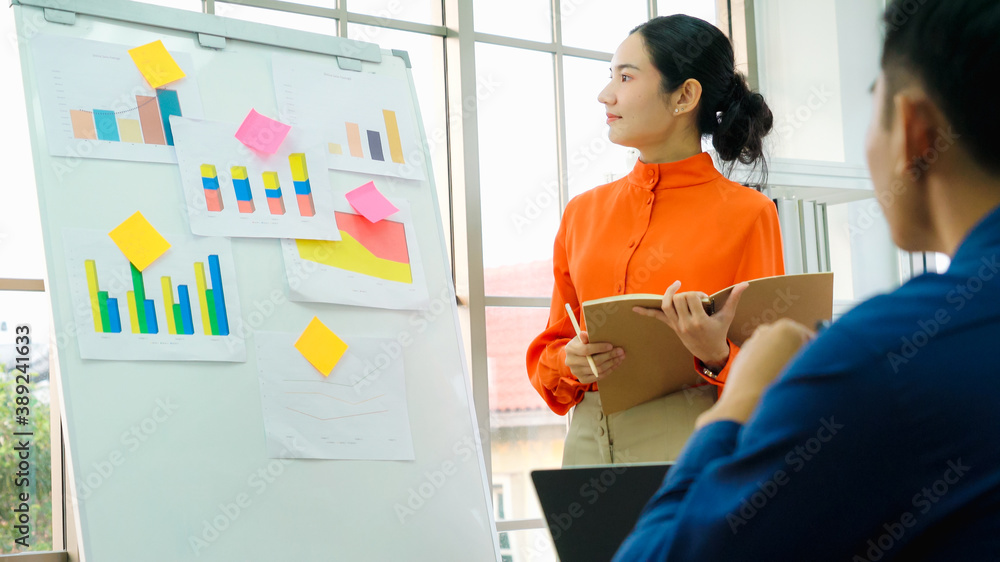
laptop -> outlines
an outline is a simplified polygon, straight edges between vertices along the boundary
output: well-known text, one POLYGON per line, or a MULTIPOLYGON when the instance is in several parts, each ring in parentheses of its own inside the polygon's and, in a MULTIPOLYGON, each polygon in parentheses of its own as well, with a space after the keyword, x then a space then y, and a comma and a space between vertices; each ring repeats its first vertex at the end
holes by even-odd
POLYGON ((559 558, 564 562, 608 562, 634 526, 646 504, 660 486, 672 463, 642 463, 643 464, 586 467, 532 471, 531 476, 559 558))

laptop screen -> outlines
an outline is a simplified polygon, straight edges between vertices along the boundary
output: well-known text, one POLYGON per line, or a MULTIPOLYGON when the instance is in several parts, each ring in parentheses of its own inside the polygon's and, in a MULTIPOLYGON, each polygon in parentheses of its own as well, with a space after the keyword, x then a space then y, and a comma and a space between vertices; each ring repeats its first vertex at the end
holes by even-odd
POLYGON ((634 526, 643 508, 661 484, 671 464, 643 464, 584 467, 533 471, 531 475, 558 555, 563 562, 609 561, 634 526))

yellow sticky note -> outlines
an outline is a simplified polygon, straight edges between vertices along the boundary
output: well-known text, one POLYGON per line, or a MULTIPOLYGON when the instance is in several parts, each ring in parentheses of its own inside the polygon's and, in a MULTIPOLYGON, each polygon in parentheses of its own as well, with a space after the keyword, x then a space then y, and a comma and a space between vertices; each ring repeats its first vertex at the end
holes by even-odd
POLYGON ((109 235, 125 256, 141 272, 170 248, 171 244, 149 223, 141 213, 138 211, 110 232, 109 235))
POLYGON ((155 89, 184 77, 185 74, 163 45, 162 41, 158 40, 149 44, 134 48, 128 51, 134 62, 151 87, 155 89))
POLYGON ((349 346, 315 316, 295 344, 296 349, 318 370, 326 377, 330 374, 349 346))

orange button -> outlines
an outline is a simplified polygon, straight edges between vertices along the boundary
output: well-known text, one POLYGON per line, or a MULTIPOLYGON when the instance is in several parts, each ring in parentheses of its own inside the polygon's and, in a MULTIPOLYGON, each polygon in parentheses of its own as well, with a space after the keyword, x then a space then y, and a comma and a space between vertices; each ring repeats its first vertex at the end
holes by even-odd
POLYGON ((628 246, 629 248, 633 248, 635 245, 635 241, 630 241, 629 245, 628 246))
POLYGON ((647 204, 652 204, 653 202, 653 197, 651 197, 647 200, 647 204))
POLYGON ((622 284, 618 284, 616 288, 616 291, 619 293, 621 293, 623 289, 623 288, 622 284))

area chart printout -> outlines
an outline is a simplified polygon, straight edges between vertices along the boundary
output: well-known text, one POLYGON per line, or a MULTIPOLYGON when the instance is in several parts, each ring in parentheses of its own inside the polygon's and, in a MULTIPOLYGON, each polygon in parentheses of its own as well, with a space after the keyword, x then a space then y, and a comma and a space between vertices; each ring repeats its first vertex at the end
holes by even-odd
POLYGON ((234 136, 240 125, 175 117, 171 120, 177 144, 177 156, 190 226, 194 234, 210 236, 281 238, 299 238, 315 240, 339 240, 340 236, 334 213, 333 196, 318 133, 299 127, 293 128, 276 152, 271 154, 256 151, 246 146, 234 136))
POLYGON ((158 89, 150 88, 127 51, 134 46, 42 34, 32 39, 34 58, 39 85, 38 92, 49 150, 52 155, 169 163, 176 162, 174 151, 175 140, 170 123, 170 116, 203 117, 201 97, 193 72, 192 58, 187 53, 171 52, 172 57, 188 76, 158 89))
POLYGON ((329 376, 324 378, 295 348, 296 333, 257 331, 254 335, 267 449, 269 458, 302 458, 368 460, 415 460, 408 413, 403 362, 400 357, 391 358, 384 350, 398 344, 394 340, 344 336, 349 348, 329 376))
POLYGON ((364 72, 344 71, 335 64, 304 64, 291 57, 276 54, 271 58, 279 113, 282 121, 294 125, 316 125, 322 129, 329 168, 334 169, 391 176, 419 180, 426 179, 423 150, 407 83, 397 78, 364 72))
POLYGON ((291 301, 321 302, 390 309, 425 309, 429 304, 428 291, 409 207, 405 200, 392 199, 392 203, 400 210, 387 218, 373 223, 352 209, 346 200, 335 203, 337 220, 341 241, 295 240, 282 239, 282 248, 291 301))
POLYGON ((65 252, 80 353, 83 359, 125 360, 186 360, 242 362, 246 360, 240 307, 230 241, 224 238, 197 238, 187 233, 169 235, 172 246, 169 251, 141 272, 124 257, 105 231, 84 229, 63 229, 65 252))

